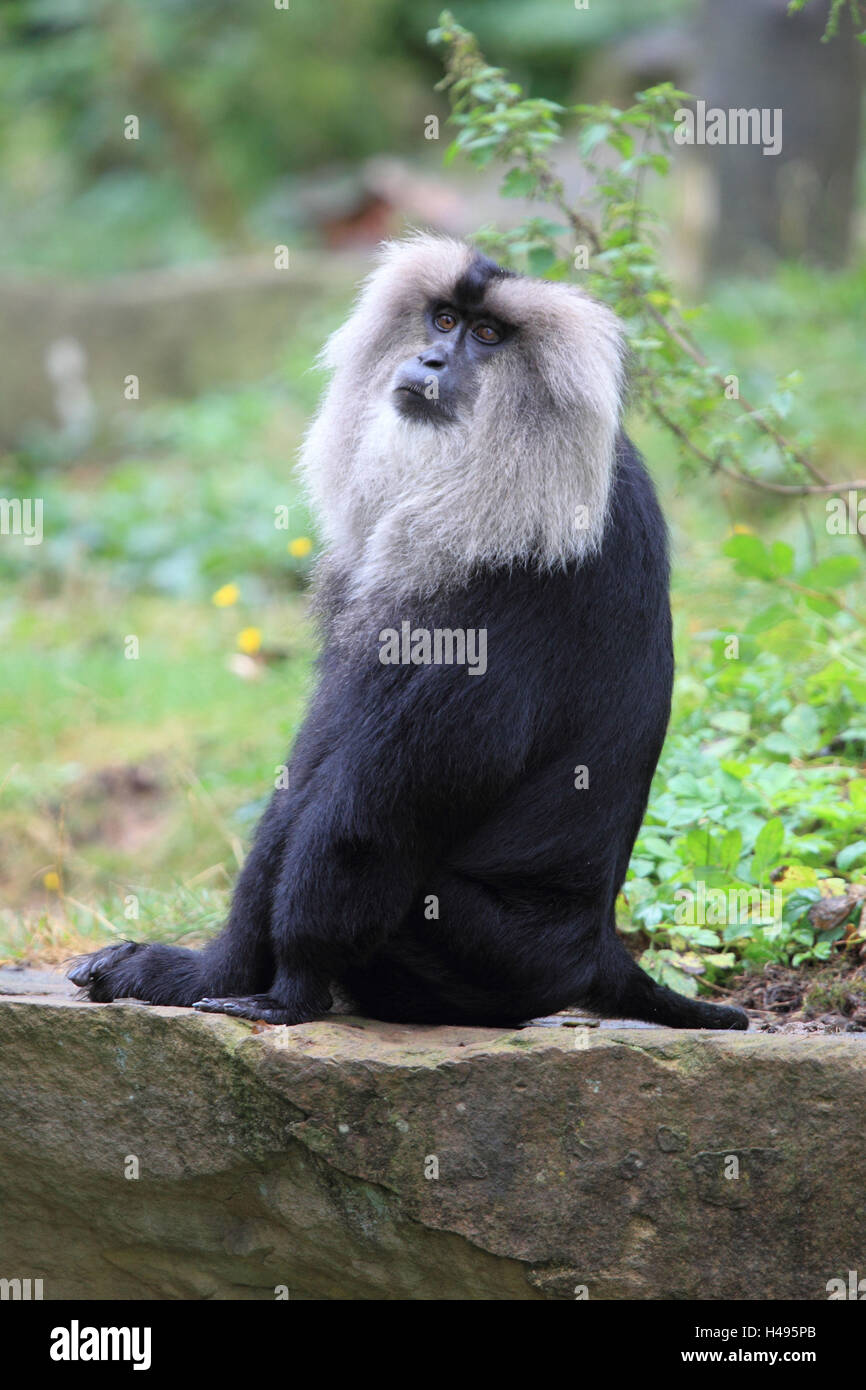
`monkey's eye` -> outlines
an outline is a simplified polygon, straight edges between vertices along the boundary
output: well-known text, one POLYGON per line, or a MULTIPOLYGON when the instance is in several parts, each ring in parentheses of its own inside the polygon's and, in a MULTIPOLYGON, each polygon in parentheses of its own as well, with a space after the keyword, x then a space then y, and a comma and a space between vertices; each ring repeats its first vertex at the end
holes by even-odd
POLYGON ((473 336, 484 344, 496 344, 500 342, 502 338, 502 334, 490 324, 478 323, 472 330, 473 336))
POLYGON ((442 310, 435 315, 433 322, 438 329, 443 332, 450 332, 457 326, 457 318, 453 313, 447 310, 442 310))

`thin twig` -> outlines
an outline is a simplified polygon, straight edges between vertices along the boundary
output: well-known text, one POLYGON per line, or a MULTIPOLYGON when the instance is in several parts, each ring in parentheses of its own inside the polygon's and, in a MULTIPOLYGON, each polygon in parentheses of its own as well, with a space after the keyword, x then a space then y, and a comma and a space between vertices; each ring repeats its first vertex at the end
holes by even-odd
POLYGON ((780 484, 767 480, 762 480, 746 474, 737 472, 719 463, 717 467, 719 471, 738 481, 759 489, 782 495, 794 496, 825 495, 835 493, 844 488, 855 490, 866 490, 866 480, 855 480, 846 484, 828 483, 817 485, 780 484))

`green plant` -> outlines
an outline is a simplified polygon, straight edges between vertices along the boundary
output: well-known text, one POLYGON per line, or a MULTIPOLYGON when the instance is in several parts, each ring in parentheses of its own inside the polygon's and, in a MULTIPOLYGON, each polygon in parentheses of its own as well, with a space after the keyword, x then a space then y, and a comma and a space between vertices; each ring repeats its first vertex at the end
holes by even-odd
MULTIPOLYGON (((756 605, 740 636, 715 629, 701 634, 705 654, 694 665, 662 757, 646 821, 637 842, 623 896, 621 926, 645 936, 644 966, 677 989, 694 992, 698 976, 716 984, 743 964, 824 962, 838 949, 863 947, 864 937, 842 925, 815 926, 808 914, 822 896, 839 895, 866 881, 866 780, 859 765, 866 747, 866 637, 861 623, 839 596, 838 589, 854 580, 858 562, 852 557, 835 557, 795 573, 792 547, 780 542, 768 547, 756 536, 740 532, 723 546, 754 597, 762 598, 769 583, 787 599, 756 605), (706 911, 684 921, 682 896, 695 894, 706 911)), ((852 897, 848 918, 859 920, 860 907, 852 897)))
MULTIPOLYGON (((842 15, 847 11, 850 15, 853 26, 859 26, 863 21, 861 7, 858 0, 830 0, 830 7, 822 42, 828 42, 838 34, 842 15)), ((812 0, 789 0, 788 7, 788 14, 793 15, 803 11, 812 0)), ((866 42, 866 34, 860 32, 857 36, 861 42, 866 42)))

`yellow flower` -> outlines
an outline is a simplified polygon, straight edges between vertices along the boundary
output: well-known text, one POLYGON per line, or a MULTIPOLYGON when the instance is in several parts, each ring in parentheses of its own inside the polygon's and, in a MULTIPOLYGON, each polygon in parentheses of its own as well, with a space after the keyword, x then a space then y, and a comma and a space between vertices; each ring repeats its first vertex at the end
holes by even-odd
POLYGON ((43 875, 43 885, 49 892, 59 892, 61 885, 60 875, 56 871, 50 870, 43 875))
POLYGON ((753 527, 740 523, 736 523, 732 528, 732 534, 739 534, 752 535, 755 534, 753 527))
POLYGON ((215 606, 222 607, 226 607, 234 605, 238 600, 240 596, 240 591, 238 586, 232 582, 223 586, 212 595, 212 601, 215 606))
POLYGON ((303 536, 295 538, 289 542, 288 547, 289 552, 293 557, 302 558, 309 555, 313 548, 313 541, 308 537, 303 536))
POLYGON ((261 648, 261 630, 255 627, 247 627, 238 634, 237 643, 239 650, 248 655, 252 655, 258 652, 261 648))

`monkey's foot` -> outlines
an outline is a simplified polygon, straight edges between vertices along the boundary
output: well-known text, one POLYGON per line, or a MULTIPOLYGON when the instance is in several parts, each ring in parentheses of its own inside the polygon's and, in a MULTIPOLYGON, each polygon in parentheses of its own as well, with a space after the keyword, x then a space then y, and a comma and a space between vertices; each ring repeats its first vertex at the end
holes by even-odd
POLYGON ((202 990, 200 958, 191 951, 158 943, 139 943, 124 941, 106 947, 75 962, 66 974, 72 983, 86 991, 91 1001, 105 1003, 120 999, 131 998, 157 1004, 188 1005, 202 990))
POLYGON ((88 992, 90 999, 97 1002, 109 1002, 120 997, 135 997, 126 986, 132 982, 134 968, 131 958, 145 948, 141 945, 130 941, 124 941, 104 948, 77 961, 66 974, 72 983, 88 992))
POLYGON ((317 1015, 303 1010, 300 1015, 298 1009, 270 995, 262 994, 241 997, 207 998, 199 999, 193 1003, 193 1008, 202 1012, 218 1012, 241 1018, 275 1024, 288 1025, 308 1021, 317 1015))

